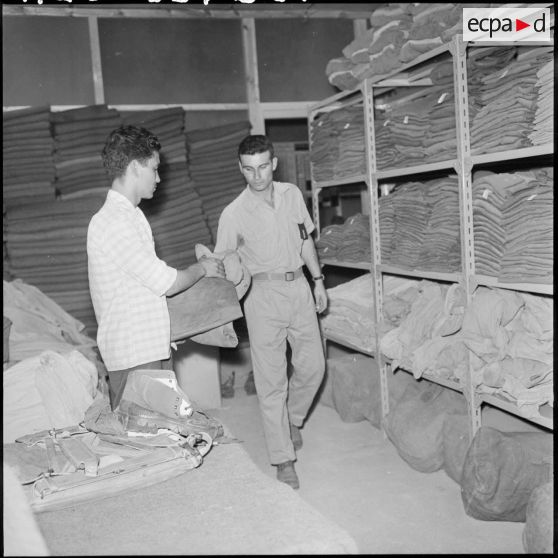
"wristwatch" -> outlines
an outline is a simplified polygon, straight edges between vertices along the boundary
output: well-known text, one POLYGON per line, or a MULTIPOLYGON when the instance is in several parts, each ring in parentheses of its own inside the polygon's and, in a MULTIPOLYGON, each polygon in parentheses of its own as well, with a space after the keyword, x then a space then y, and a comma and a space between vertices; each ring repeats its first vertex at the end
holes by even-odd
POLYGON ((324 280, 325 278, 323 274, 320 274, 322 275, 316 277, 312 277, 312 280, 315 282, 320 280, 324 280))

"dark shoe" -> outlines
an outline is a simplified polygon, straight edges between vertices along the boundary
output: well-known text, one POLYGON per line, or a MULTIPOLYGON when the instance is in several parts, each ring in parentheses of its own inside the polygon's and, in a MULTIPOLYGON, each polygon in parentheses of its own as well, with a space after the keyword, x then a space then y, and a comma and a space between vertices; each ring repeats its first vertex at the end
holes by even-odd
POLYGON ((221 396, 224 398, 230 398, 234 397, 234 387, 235 371, 232 371, 231 375, 221 386, 221 396))
POLYGON ((300 428, 292 424, 290 424, 290 433, 291 439, 293 443, 294 449, 297 451, 301 449, 303 444, 303 442, 302 437, 300 432, 300 428))
POLYGON ((250 371, 246 381, 244 385, 245 392, 249 395, 257 394, 256 393, 256 389, 254 379, 254 375, 253 371, 250 371))
POLYGON ((293 461, 288 461, 277 465, 277 478, 279 481, 289 485, 294 489, 299 489, 299 480, 295 470, 293 461))

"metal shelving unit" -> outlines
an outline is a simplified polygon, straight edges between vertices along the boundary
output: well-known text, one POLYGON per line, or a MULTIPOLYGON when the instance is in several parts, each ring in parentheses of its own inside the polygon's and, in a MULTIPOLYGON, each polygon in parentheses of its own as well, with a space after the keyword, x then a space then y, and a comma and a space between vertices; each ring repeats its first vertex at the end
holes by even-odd
MULTIPOLYGON (((367 155, 367 176, 322 182, 312 181, 314 219, 319 231, 319 192, 324 188, 363 181, 366 185, 368 194, 370 225, 371 259, 369 263, 344 262, 325 258, 322 264, 369 270, 373 281, 373 293, 376 324, 382 320, 383 296, 383 275, 393 275, 456 283, 461 283, 467 294, 467 302, 470 303, 474 290, 479 285, 553 296, 553 285, 544 283, 504 283, 496 278, 475 274, 475 258, 472 193, 472 171, 475 166, 528 158, 547 157, 553 155, 553 145, 549 144, 488 154, 472 155, 471 150, 469 129, 467 65, 467 45, 459 34, 449 43, 441 46, 419 57, 414 61, 387 75, 366 78, 361 85, 360 91, 364 102, 366 151, 367 155), (379 224, 379 204, 378 199, 379 181, 441 170, 449 170, 457 173, 459 188, 461 254, 461 271, 452 273, 422 270, 408 270, 381 263, 379 224), (456 158, 438 162, 393 169, 378 169, 375 151, 374 95, 385 92, 386 87, 404 87, 408 85, 392 78, 405 71, 445 53, 451 54, 453 65, 457 150, 456 158)), ((545 415, 526 417, 515 403, 500 396, 480 393, 474 388, 470 372, 461 382, 426 374, 420 376, 430 381, 463 393, 467 400, 470 423, 471 438, 481 425, 481 406, 486 403, 550 429, 553 428, 552 416, 545 415)), ((326 335, 327 339, 376 358, 380 369, 382 412, 384 418, 389 411, 387 377, 389 362, 379 351, 375 354, 331 335, 326 335)), ((351 90, 325 100, 309 112, 309 125, 317 110, 333 110, 345 96, 358 94, 358 90, 351 90)), ((376 348, 380 345, 376 327, 376 348)))

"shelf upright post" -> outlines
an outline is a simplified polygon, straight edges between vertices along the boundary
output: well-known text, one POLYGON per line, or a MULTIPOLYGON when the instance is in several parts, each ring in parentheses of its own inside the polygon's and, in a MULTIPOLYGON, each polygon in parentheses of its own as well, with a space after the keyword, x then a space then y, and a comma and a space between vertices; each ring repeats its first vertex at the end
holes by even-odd
MULTIPOLYGON (((470 141, 468 100, 466 43, 462 40, 462 35, 456 35, 451 42, 450 47, 453 63, 454 91, 456 112, 457 156, 455 167, 459 184, 461 253, 463 287, 467 291, 467 304, 470 304, 475 284, 473 280, 475 272, 472 190, 472 163, 470 141)), ((468 356, 467 374, 462 386, 464 394, 467 400, 470 419, 470 436, 471 440, 481 424, 481 402, 473 386, 471 364, 468 356)))
POLYGON ((366 160, 366 179, 368 191, 371 253, 371 274, 373 285, 374 306, 375 314, 375 325, 376 357, 380 373, 380 380, 382 419, 382 427, 385 435, 384 421, 389 411, 389 395, 387 379, 387 364, 381 354, 379 346, 380 339, 379 334, 380 324, 383 318, 383 285, 382 274, 379 268, 381 261, 380 226, 379 213, 377 168, 375 138, 374 115, 374 96, 372 80, 366 77, 363 86, 363 92, 365 115, 364 128, 365 132, 366 160))

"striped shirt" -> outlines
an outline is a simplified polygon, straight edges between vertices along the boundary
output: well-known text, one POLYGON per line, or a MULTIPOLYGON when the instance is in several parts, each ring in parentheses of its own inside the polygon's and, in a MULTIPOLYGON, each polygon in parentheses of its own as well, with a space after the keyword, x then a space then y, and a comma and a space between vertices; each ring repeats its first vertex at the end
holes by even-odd
POLYGON ((88 227, 87 244, 89 286, 98 326, 97 343, 107 370, 121 370, 144 363, 168 358, 170 354, 170 320, 165 293, 173 285, 178 272, 156 256, 151 228, 142 211, 121 194, 111 189, 102 208, 93 216, 88 227))
POLYGON ((315 229, 307 209, 300 189, 292 184, 273 181, 274 208, 251 192, 249 186, 223 210, 219 222, 215 252, 237 249, 241 259, 252 275, 261 272, 279 272, 294 271, 304 264, 301 254, 303 239, 301 235, 301 227, 305 228, 308 235, 315 229))

